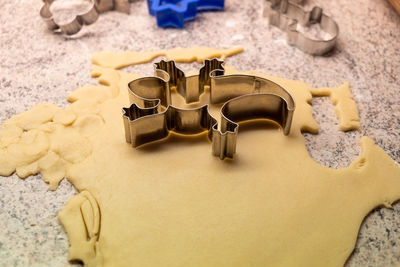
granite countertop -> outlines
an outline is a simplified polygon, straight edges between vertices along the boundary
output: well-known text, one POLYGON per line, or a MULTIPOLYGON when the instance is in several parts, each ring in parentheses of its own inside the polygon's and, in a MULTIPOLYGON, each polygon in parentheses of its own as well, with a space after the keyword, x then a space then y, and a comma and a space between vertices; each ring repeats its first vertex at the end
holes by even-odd
MULTIPOLYGON (((313 99, 313 114, 322 127, 319 136, 306 134, 307 146, 312 157, 318 162, 329 167, 340 168, 347 166, 359 153, 359 141, 362 135, 368 135, 398 163, 400 163, 400 18, 387 1, 366 0, 308 1, 317 3, 336 19, 340 27, 340 36, 335 50, 328 57, 313 57, 287 45, 284 40, 285 35, 276 28, 271 28, 262 16, 263 0, 226 0, 226 11, 221 13, 210 12, 199 14, 196 20, 187 24, 184 30, 171 29, 165 30, 156 27, 155 19, 148 15, 146 1, 136 1, 131 4, 131 15, 114 12, 103 14, 96 23, 83 29, 78 38, 68 38, 48 32, 38 13, 42 0, 2 0, 0 7, 0 122, 43 102, 50 102, 62 106, 67 105, 65 98, 70 91, 89 83, 94 83, 89 74, 91 53, 101 50, 130 50, 145 51, 180 47, 205 46, 222 48, 240 45, 245 48, 245 52, 227 60, 227 64, 243 70, 255 69, 268 74, 304 81, 316 87, 337 86, 348 80, 360 113, 362 127, 360 131, 344 133, 338 131, 338 122, 329 98, 313 99)), ((76 193, 72 185, 63 179, 59 189, 53 192, 48 187, 37 175, 23 180, 14 176, 7 178, 0 178, 0 266, 69 266, 66 260, 68 240, 56 218, 58 212, 72 195, 76 193)), ((355 251, 346 266, 394 266, 400 262, 400 204, 395 204, 393 210, 377 209, 366 218, 361 228, 355 251)), ((151 68, 141 65, 128 68, 144 74, 150 74, 151 68)))

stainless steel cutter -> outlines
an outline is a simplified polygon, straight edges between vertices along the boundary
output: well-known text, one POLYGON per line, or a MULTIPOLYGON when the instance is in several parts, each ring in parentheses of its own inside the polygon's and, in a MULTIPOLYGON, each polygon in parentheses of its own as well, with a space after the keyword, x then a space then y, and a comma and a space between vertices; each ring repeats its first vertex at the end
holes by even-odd
POLYGON ((44 4, 40 11, 40 15, 45 22, 49 30, 55 31, 59 31, 68 35, 72 35, 80 31, 83 25, 89 25, 95 22, 98 18, 99 14, 107 11, 114 10, 125 13, 129 14, 130 10, 129 0, 89 0, 89 7, 84 13, 78 14, 70 22, 63 24, 58 24, 55 20, 51 11, 51 6, 56 0, 43 0, 44 4))
POLYGON ((332 50, 336 43, 337 38, 339 34, 339 27, 335 21, 330 17, 323 13, 322 8, 316 6, 310 11, 305 11, 302 6, 299 5, 303 0, 264 0, 265 2, 264 16, 268 18, 270 24, 279 28, 287 33, 287 41, 289 45, 295 46, 307 53, 314 55, 322 55, 332 50), (319 23, 322 30, 330 35, 330 38, 324 39, 313 39, 308 37, 297 29, 298 24, 305 27, 309 25, 319 23))
POLYGON ((197 134, 207 131, 209 139, 212 143, 212 154, 221 158, 233 158, 236 148, 236 144, 239 122, 261 118, 265 118, 277 122, 282 128, 285 135, 289 135, 295 104, 294 99, 284 88, 270 80, 256 76, 240 74, 224 75, 223 61, 214 59, 206 60, 198 75, 187 76, 176 66, 174 61, 161 61, 155 64, 155 76, 136 79, 129 83, 129 94, 131 106, 123 109, 123 117, 126 141, 136 147, 168 137, 170 131, 182 134, 197 134), (189 103, 198 102, 201 94, 203 94, 206 86, 210 86, 210 104, 224 103, 220 111, 221 115, 221 124, 219 128, 216 119, 210 115, 208 104, 192 109, 185 109, 174 106, 171 100, 171 90, 176 90, 189 103))

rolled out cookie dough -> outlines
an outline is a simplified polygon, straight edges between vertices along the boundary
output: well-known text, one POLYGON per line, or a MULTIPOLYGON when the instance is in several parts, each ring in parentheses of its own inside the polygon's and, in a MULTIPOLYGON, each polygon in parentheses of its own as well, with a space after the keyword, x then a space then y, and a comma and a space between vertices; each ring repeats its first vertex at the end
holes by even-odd
POLYGON ((107 51, 95 53, 92 58, 92 63, 98 65, 105 67, 117 69, 131 65, 145 63, 149 62, 155 58, 161 56, 165 56, 169 60, 174 60, 178 62, 188 62, 197 61, 201 63, 206 59, 217 57, 224 59, 226 57, 234 55, 243 52, 243 47, 237 47, 226 49, 217 49, 206 47, 193 47, 184 49, 180 48, 150 52, 125 51, 121 52, 113 52, 107 51))
MULTIPOLYGON (((343 266, 354 247, 358 231, 363 218, 375 207, 383 205, 387 207, 400 198, 400 170, 392 159, 367 136, 361 139, 361 155, 346 169, 332 169, 316 164, 308 154, 301 131, 318 132, 318 125, 312 117, 310 102, 315 89, 301 82, 258 74, 274 81, 288 89, 295 99, 296 105, 291 134, 285 137, 279 128, 269 123, 261 122, 240 125, 236 158, 232 161, 222 161, 211 155, 211 146, 205 135, 184 137, 173 134, 163 142, 136 149, 125 142, 120 108, 129 104, 126 83, 140 76, 112 69, 127 63, 115 59, 111 55, 102 57, 102 63, 93 67, 92 76, 97 77, 102 85, 82 87, 67 97, 73 103, 64 110, 48 104, 39 106, 25 113, 13 117, 4 123, 0 135, 0 174, 7 176, 16 170, 25 168, 22 177, 39 171, 54 190, 62 174, 81 192, 69 201, 58 217, 68 233, 71 245, 68 259, 81 260, 88 266, 216 266, 343 266), (113 68, 105 63, 112 62, 113 68)), ((178 106, 187 107, 180 95, 173 95, 173 101, 178 106)), ((211 106, 211 113, 218 119, 220 106, 211 106)), ((196 105, 207 103, 207 92, 196 105)), ((228 67, 230 73, 236 71, 228 67)))
POLYGON ((337 116, 339 120, 339 124, 340 130, 345 131, 354 130, 360 128, 360 121, 358 113, 357 106, 349 89, 349 83, 347 82, 341 86, 335 89, 327 88, 320 88, 311 90, 312 96, 329 96, 332 102, 335 107, 335 111, 337 116))

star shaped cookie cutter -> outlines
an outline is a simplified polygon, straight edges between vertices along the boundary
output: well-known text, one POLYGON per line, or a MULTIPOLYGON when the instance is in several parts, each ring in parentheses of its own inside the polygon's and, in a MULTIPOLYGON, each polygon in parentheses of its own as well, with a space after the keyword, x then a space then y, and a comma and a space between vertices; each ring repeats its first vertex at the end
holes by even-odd
POLYGON ((185 22, 193 19, 197 16, 197 11, 214 10, 220 10, 224 9, 224 0, 147 0, 149 12, 151 15, 156 17, 157 21, 157 25, 160 27, 168 27, 183 28, 185 22))
MULTIPOLYGON (((310 11, 306 11, 299 5, 289 0, 264 0, 266 4, 264 11, 264 17, 268 17, 270 24, 279 28, 287 33, 287 41, 289 45, 296 46, 304 52, 314 55, 322 55, 332 50, 336 43, 339 32, 339 27, 335 21, 324 13, 321 7, 316 6, 310 11), (318 22, 322 30, 330 34, 330 38, 325 40, 323 39, 312 39, 306 36, 297 30, 297 24, 307 27, 318 22)), ((299 3, 303 1, 295 1, 299 3)))
POLYGON ((73 20, 64 24, 59 24, 56 22, 50 9, 51 6, 55 0, 43 0, 44 4, 40 11, 40 15, 45 22, 49 30, 54 31, 59 31, 64 33, 68 35, 72 35, 80 31, 83 25, 89 25, 95 22, 98 18, 99 14, 107 11, 114 10, 125 13, 129 14, 130 10, 129 0, 89 0, 90 5, 88 9, 83 13, 76 15, 73 20))
POLYGON ((236 141, 240 122, 262 118, 274 121, 282 127, 284 135, 289 135, 295 104, 294 99, 284 88, 270 80, 252 75, 238 74, 224 75, 223 61, 213 59, 204 61, 204 65, 200 70, 198 75, 185 76, 184 72, 177 68, 174 61, 161 61, 154 65, 155 76, 135 79, 128 84, 129 90, 130 107, 123 108, 123 118, 126 141, 136 147, 168 137, 170 131, 185 135, 198 134, 207 131, 209 139, 212 143, 212 153, 221 159, 228 158, 233 158, 236 150, 236 141), (200 95, 204 93, 206 85, 210 89, 210 104, 224 103, 220 110, 221 118, 221 125, 219 126, 216 119, 210 114, 208 104, 192 109, 184 109, 172 105, 171 96, 171 90, 175 90, 185 99, 186 103, 198 102, 200 95))

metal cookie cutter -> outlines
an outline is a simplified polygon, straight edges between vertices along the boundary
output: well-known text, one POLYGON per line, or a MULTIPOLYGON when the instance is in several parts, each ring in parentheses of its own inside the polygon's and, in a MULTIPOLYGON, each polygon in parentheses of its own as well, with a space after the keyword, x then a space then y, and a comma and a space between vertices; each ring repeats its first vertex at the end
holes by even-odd
MULTIPOLYGON (((266 5, 264 11, 264 16, 269 18, 269 23, 287 32, 287 41, 289 45, 295 46, 307 53, 314 55, 321 55, 331 50, 335 45, 339 32, 339 28, 337 24, 334 20, 323 13, 322 8, 316 6, 312 10, 307 12, 300 6, 289 0, 266 0, 266 5), (331 38, 324 40, 322 39, 318 40, 309 38, 297 30, 297 25, 298 23, 303 26, 309 26, 312 24, 319 23, 322 30, 331 35, 331 38)), ((302 1, 297 1, 295 2, 299 3, 302 1)))
POLYGON ((58 30, 68 35, 74 34, 80 31, 83 25, 89 25, 95 22, 98 18, 99 14, 110 10, 114 10, 129 14, 130 10, 129 1, 127 0, 89 0, 90 4, 88 10, 81 14, 76 15, 73 20, 65 24, 59 24, 54 20, 52 12, 50 10, 51 6, 55 0, 43 0, 44 4, 40 11, 40 15, 47 25, 48 28, 53 31, 57 31, 58 30))
POLYGON ((182 134, 198 134, 208 130, 208 137, 212 144, 212 154, 221 158, 234 158, 239 122, 260 118, 266 118, 277 122, 282 128, 285 135, 289 135, 295 104, 293 98, 283 87, 267 79, 256 76, 239 74, 229 75, 224 75, 223 61, 213 59, 204 61, 204 65, 200 70, 199 75, 187 76, 181 70, 177 68, 174 61, 161 61, 154 66, 155 76, 136 79, 129 83, 129 96, 131 104, 130 108, 123 108, 123 117, 126 141, 136 147, 167 137, 170 131, 182 134), (171 90, 175 90, 189 103, 198 102, 201 94, 203 94, 206 86, 210 88, 210 104, 225 103, 220 110, 221 116, 221 124, 219 129, 216 119, 210 115, 208 104, 192 109, 183 109, 173 105, 171 99, 171 90))
POLYGON ((193 19, 197 16, 197 11, 214 10, 220 10, 224 9, 224 0, 147 0, 149 12, 151 15, 156 17, 157 21, 157 25, 160 27, 168 27, 183 28, 185 22, 193 19))

